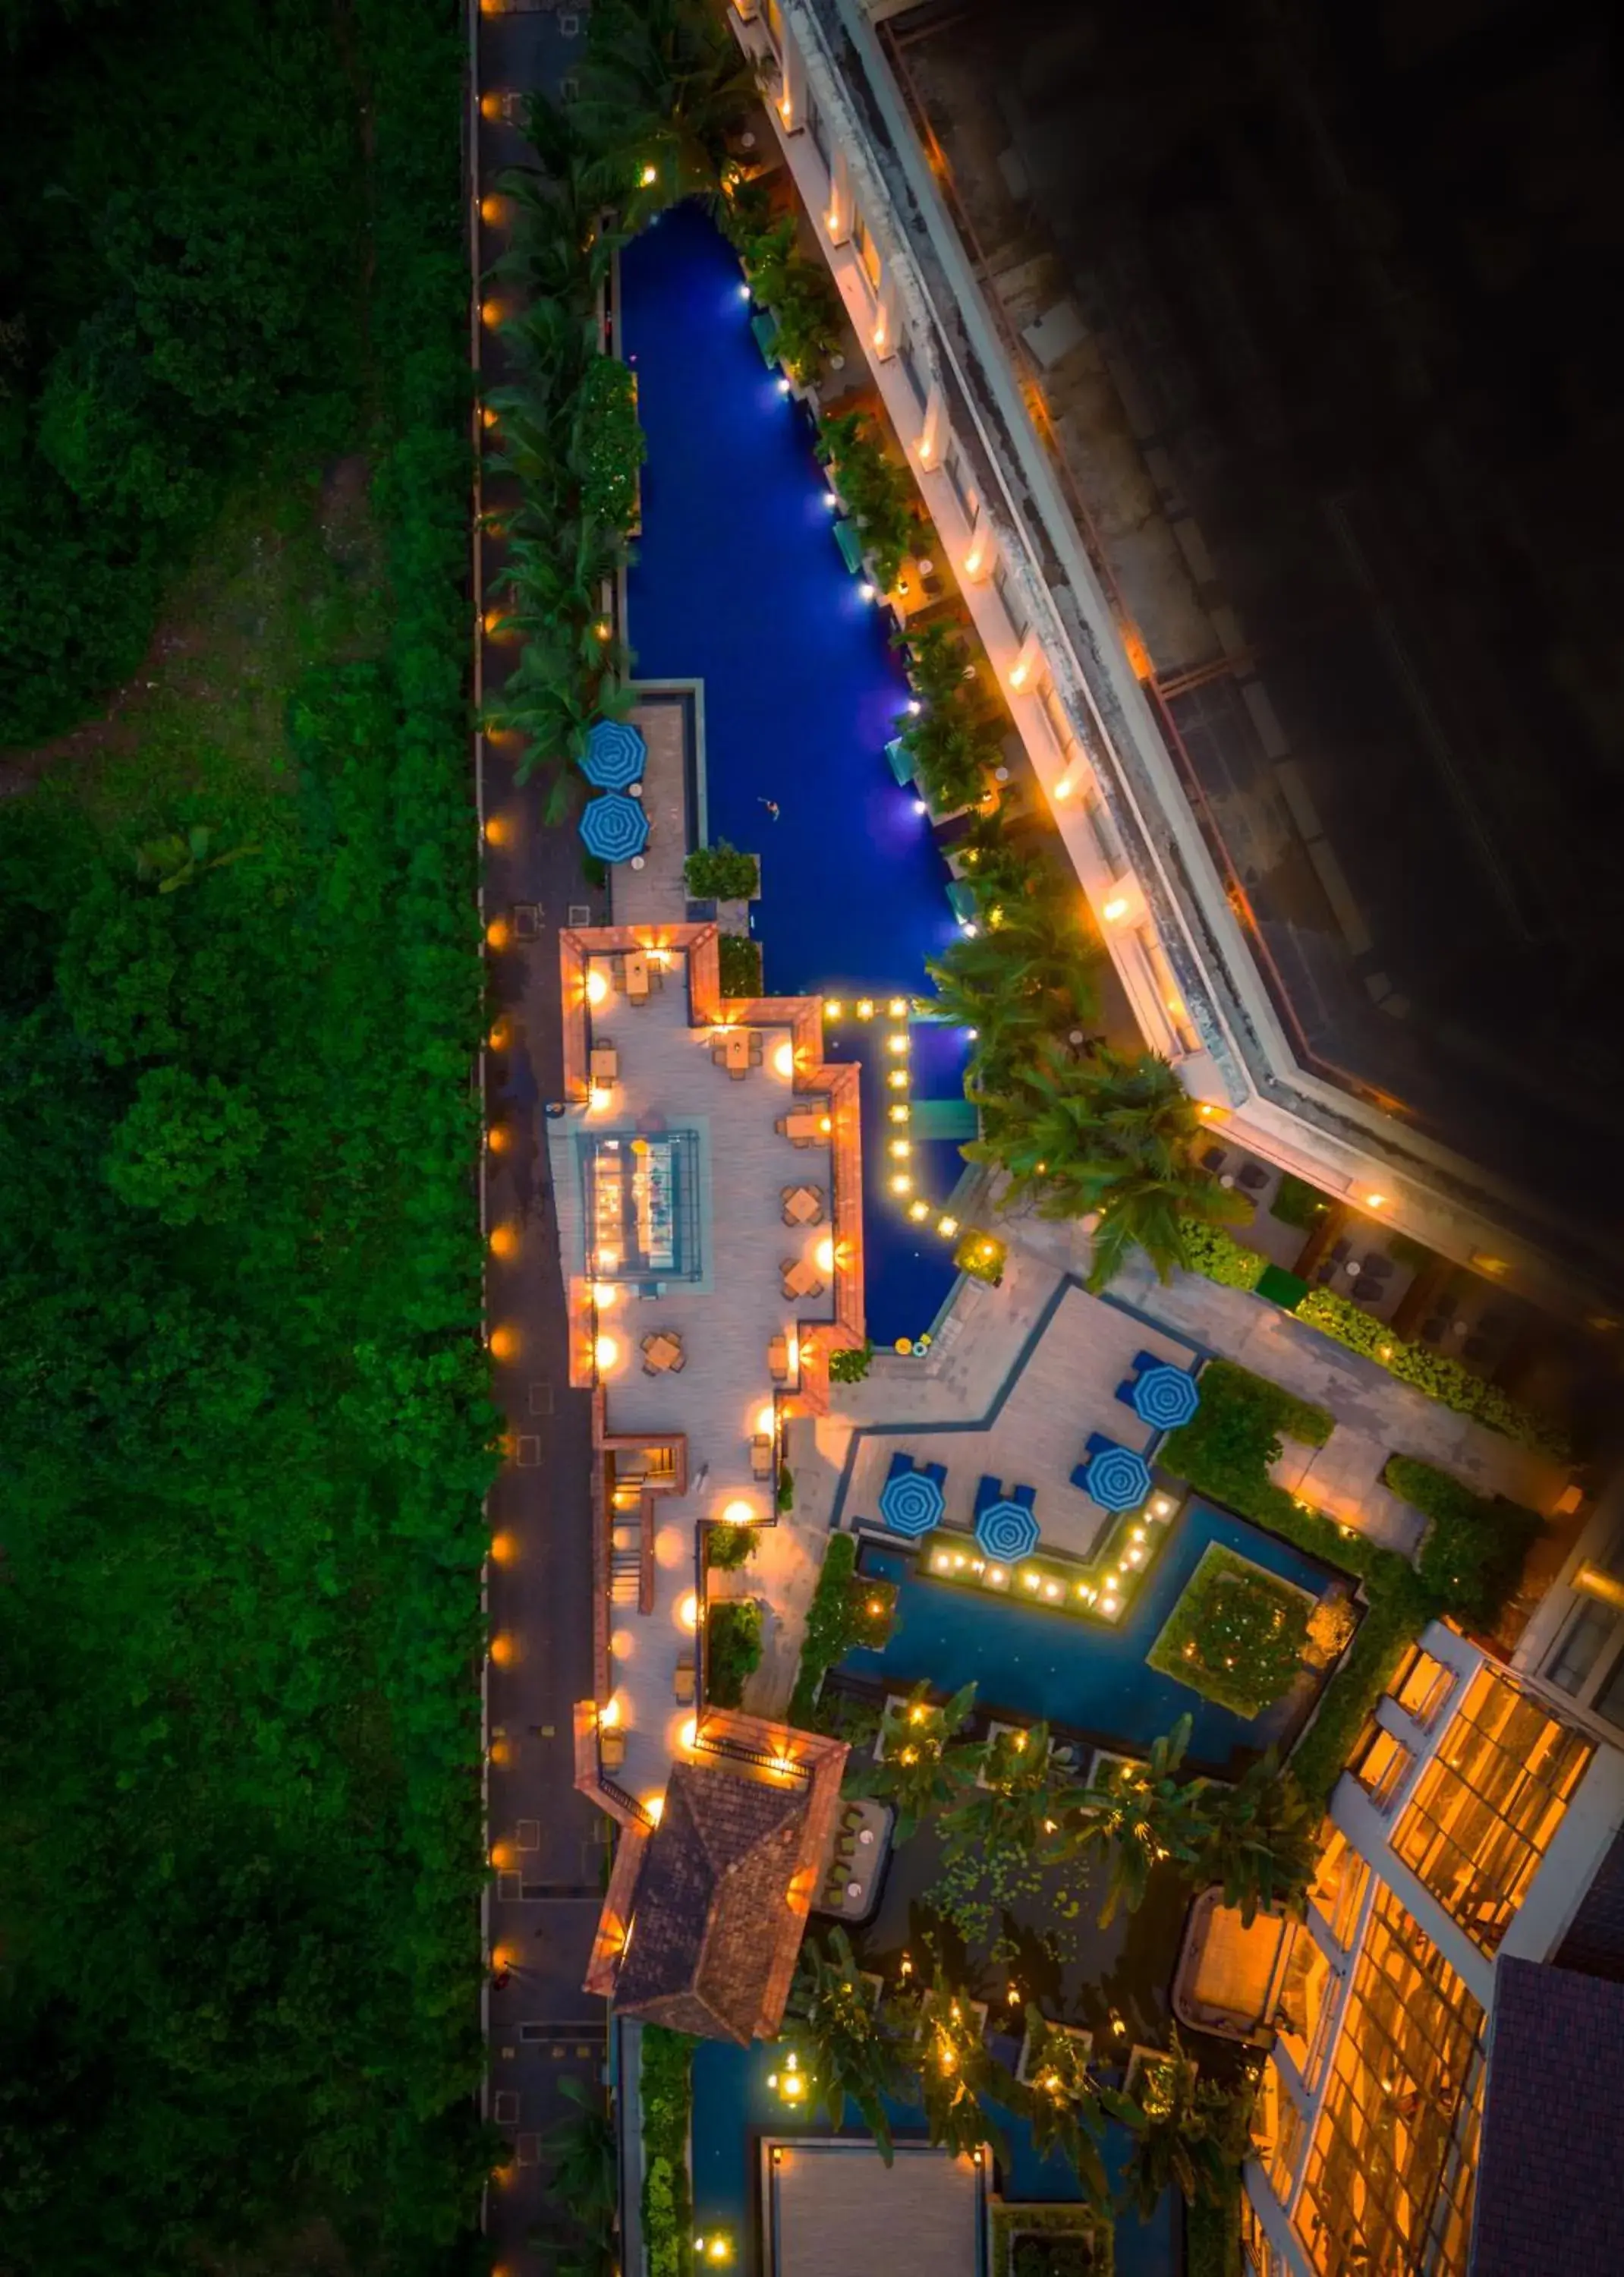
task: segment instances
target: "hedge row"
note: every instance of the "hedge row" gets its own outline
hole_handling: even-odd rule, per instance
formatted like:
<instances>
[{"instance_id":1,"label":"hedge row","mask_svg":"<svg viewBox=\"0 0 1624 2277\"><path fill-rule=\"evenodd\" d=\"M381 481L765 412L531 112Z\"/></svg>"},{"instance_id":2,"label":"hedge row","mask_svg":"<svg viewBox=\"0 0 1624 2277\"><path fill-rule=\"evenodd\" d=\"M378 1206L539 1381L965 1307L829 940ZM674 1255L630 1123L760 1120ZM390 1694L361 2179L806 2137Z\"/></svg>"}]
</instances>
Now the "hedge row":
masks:
<instances>
[{"instance_id":1,"label":"hedge row","mask_svg":"<svg viewBox=\"0 0 1624 2277\"><path fill-rule=\"evenodd\" d=\"M1388 1326L1349 1300L1327 1290L1313 1289L1298 1307L1294 1317L1359 1354L1373 1359L1394 1375L1452 1410L1467 1415L1503 1436L1560 1458L1568 1452L1566 1436L1458 1361L1399 1337Z\"/></svg>"},{"instance_id":2,"label":"hedge row","mask_svg":"<svg viewBox=\"0 0 1624 2277\"><path fill-rule=\"evenodd\" d=\"M649 2024L642 2030L640 2084L644 2172L641 2207L649 2277L693 2277L693 2206L687 2159L692 2104L691 2065L694 2042L690 2036Z\"/></svg>"}]
</instances>

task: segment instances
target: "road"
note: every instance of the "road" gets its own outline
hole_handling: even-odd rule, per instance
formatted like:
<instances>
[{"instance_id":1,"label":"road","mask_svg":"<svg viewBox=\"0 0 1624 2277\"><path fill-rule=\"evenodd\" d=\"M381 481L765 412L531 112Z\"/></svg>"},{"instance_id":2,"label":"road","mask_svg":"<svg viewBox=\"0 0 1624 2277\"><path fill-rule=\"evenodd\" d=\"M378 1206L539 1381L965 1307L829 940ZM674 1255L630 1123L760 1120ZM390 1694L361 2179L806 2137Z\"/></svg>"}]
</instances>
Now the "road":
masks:
<instances>
[{"instance_id":1,"label":"road","mask_svg":"<svg viewBox=\"0 0 1624 2277\"><path fill-rule=\"evenodd\" d=\"M520 2277L547 2266L535 2240L550 2228L544 2137L571 2106L559 2090L565 2077L596 2081L605 2059L606 2007L581 1990L606 1870L605 1820L573 1790L571 1705L593 1690L588 1396L568 1389L565 1304L547 1162L544 1106L561 1093L561 1015L556 934L572 911L602 915L602 899L582 885L574 831L544 828L537 789L515 787L510 761L481 740L482 810L499 837L486 847L484 918L506 920L512 940L489 959L497 1047L486 1053L486 1225L514 1238L488 1261L488 1319L496 1340L495 1394L505 1415L510 1453L491 1494L489 1832L497 1871L489 1899L489 2113L518 2153L489 2189L486 2218L497 2270ZM470 2L472 226L482 268L504 250L501 235L479 220L478 201L505 168L527 156L516 126L482 115L482 98L557 83L579 54L551 14L484 15ZM514 651L486 643L479 663L486 692L498 688ZM477 348L487 388L502 379L500 346L485 331ZM501 555L487 538L480 550L485 590Z\"/></svg>"}]
</instances>

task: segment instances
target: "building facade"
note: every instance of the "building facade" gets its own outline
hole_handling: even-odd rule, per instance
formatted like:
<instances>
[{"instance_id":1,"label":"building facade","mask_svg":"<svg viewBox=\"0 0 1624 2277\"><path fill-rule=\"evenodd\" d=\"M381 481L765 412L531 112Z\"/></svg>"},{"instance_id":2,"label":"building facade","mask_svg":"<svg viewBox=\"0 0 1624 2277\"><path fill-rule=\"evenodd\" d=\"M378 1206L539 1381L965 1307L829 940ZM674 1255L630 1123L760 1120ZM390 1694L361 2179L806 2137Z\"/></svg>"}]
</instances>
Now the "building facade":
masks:
<instances>
[{"instance_id":1,"label":"building facade","mask_svg":"<svg viewBox=\"0 0 1624 2277\"><path fill-rule=\"evenodd\" d=\"M1624 1754L1553 1710L1549 1699L1449 1628L1435 1623L1401 1664L1333 1794L1319 1867L1264 2068L1245 2212L1247 2264L1257 2277L1468 2277L1499 1962L1552 1960L1624 1822Z\"/></svg>"},{"instance_id":2,"label":"building facade","mask_svg":"<svg viewBox=\"0 0 1624 2277\"><path fill-rule=\"evenodd\" d=\"M943 156L922 142L876 25L898 11L854 0L730 0L734 32L768 84L770 117L896 434L901 438L1031 765L1148 1046L1177 1062L1188 1087L1242 1146L1564 1317L1605 1324L1613 1261L1551 1207L1428 1138L1367 1093L1342 1087L1306 1065L1264 948L1204 842L1147 662L1113 606L1087 541L1087 512L1043 432L1041 400L983 290L942 194Z\"/></svg>"}]
</instances>

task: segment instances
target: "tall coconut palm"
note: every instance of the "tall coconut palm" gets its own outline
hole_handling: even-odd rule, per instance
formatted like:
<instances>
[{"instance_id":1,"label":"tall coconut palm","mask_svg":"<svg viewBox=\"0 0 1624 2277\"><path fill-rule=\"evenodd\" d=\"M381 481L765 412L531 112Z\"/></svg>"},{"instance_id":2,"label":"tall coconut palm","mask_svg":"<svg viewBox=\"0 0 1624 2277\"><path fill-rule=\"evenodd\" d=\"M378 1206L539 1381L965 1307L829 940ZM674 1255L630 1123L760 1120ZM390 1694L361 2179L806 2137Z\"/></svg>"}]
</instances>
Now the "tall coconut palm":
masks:
<instances>
[{"instance_id":1,"label":"tall coconut palm","mask_svg":"<svg viewBox=\"0 0 1624 2277\"><path fill-rule=\"evenodd\" d=\"M1222 2203L1233 2187L1236 2169L1243 2151L1247 2096L1233 2096L1212 2083L1198 2083L1198 2065L1188 2055L1174 2027L1166 2055L1146 2063L1140 2081L1137 2110L1123 2113L1132 2133L1131 2149L1123 2171L1119 2203L1148 2220L1169 2189L1177 2189L1187 2203Z\"/></svg>"},{"instance_id":2,"label":"tall coconut palm","mask_svg":"<svg viewBox=\"0 0 1624 2277\"><path fill-rule=\"evenodd\" d=\"M543 819L550 827L564 820L582 780L574 763L584 754L588 735L597 720L625 718L635 699L633 692L607 675L595 685L585 684L570 668L568 659L544 644L533 641L524 649L512 674L485 705L482 723L489 728L519 735L524 747L516 768L516 780L523 784L540 773L550 778Z\"/></svg>"},{"instance_id":3,"label":"tall coconut palm","mask_svg":"<svg viewBox=\"0 0 1624 2277\"><path fill-rule=\"evenodd\" d=\"M846 1930L836 1926L821 1946L815 1937L803 1945L793 2006L793 2020L785 2031L785 2054L806 2081L808 2108L823 2110L838 2129L846 2099L856 2106L888 2167L893 2159L892 2136L884 2103L903 2094L909 2075L873 1987L864 1981Z\"/></svg>"},{"instance_id":4,"label":"tall coconut palm","mask_svg":"<svg viewBox=\"0 0 1624 2277\"><path fill-rule=\"evenodd\" d=\"M960 1801L938 1818L945 1852L951 1859L975 1852L1012 1854L1035 1859L1053 1849L1061 1832L1059 1815L1067 1783L1051 1763L1049 1727L1041 1722L1026 1731L1001 1731L983 1750L978 1783L966 1788Z\"/></svg>"},{"instance_id":5,"label":"tall coconut palm","mask_svg":"<svg viewBox=\"0 0 1624 2277\"><path fill-rule=\"evenodd\" d=\"M1103 1858L1107 1869L1106 1892L1099 1917L1101 1927L1108 1926L1120 1906L1132 1914L1142 1902L1153 1868L1172 1860L1188 1869L1195 1862L1205 1826L1196 1789L1176 1777L1189 1740L1193 1721L1188 1714L1166 1734L1157 1740L1144 1766L1119 1767L1098 1785L1074 1792L1064 1807L1065 1847L1073 1854Z\"/></svg>"},{"instance_id":6,"label":"tall coconut palm","mask_svg":"<svg viewBox=\"0 0 1624 2277\"><path fill-rule=\"evenodd\" d=\"M1058 2154L1073 2168L1089 2200L1104 2210L1111 2194L1100 2148L1108 2118L1132 2123L1137 2106L1119 2090L1097 2083L1090 2070L1086 2045L1080 2035L1046 2019L1035 2003L1026 2007L1027 2037L1021 2108L1029 2125L1035 2151L1041 2159Z\"/></svg>"},{"instance_id":7,"label":"tall coconut palm","mask_svg":"<svg viewBox=\"0 0 1624 2277\"><path fill-rule=\"evenodd\" d=\"M600 2096L575 2078L561 2078L560 2090L576 2108L559 2121L543 2144L551 2166L551 2196L588 2227L605 2221L617 2207L618 2192L617 2134Z\"/></svg>"},{"instance_id":8,"label":"tall coconut palm","mask_svg":"<svg viewBox=\"0 0 1624 2277\"><path fill-rule=\"evenodd\" d=\"M1181 1222L1239 1223L1248 1213L1245 1199L1224 1191L1198 1166L1195 1149L1206 1134L1195 1108L1168 1062L1151 1053L1131 1057L1102 1046L1085 1061L1068 1061L1052 1049L1035 1064L1013 1070L1002 1091L984 1102L983 1138L967 1154L998 1163L1011 1175L1013 1198L1035 1195L1040 1215L1054 1218L1097 1215L1089 1288L1104 1288L1119 1273L1134 1248L1144 1252L1163 1280L1187 1258Z\"/></svg>"},{"instance_id":9,"label":"tall coconut palm","mask_svg":"<svg viewBox=\"0 0 1624 2277\"><path fill-rule=\"evenodd\" d=\"M964 1686L940 1708L930 1702L928 1683L922 1682L903 1703L891 1710L883 1727L884 1754L880 1760L863 1766L847 1780L852 1790L891 1801L898 1811L896 1839L907 1840L922 1818L948 1809L975 1778L982 1750L952 1743L974 1707L975 1684Z\"/></svg>"},{"instance_id":10,"label":"tall coconut palm","mask_svg":"<svg viewBox=\"0 0 1624 2277\"><path fill-rule=\"evenodd\" d=\"M758 95L755 75L717 13L690 0L598 0L591 17L588 60L574 116L601 154L617 158L627 187L626 214L630 225L688 195L716 197L728 137L743 123Z\"/></svg>"},{"instance_id":11,"label":"tall coconut palm","mask_svg":"<svg viewBox=\"0 0 1624 2277\"><path fill-rule=\"evenodd\" d=\"M1277 1908L1301 1914L1317 1861L1322 1812L1302 1792L1288 1769L1281 1769L1276 1751L1271 1748L1232 1785L1200 1781L1197 1798L1203 1818L1203 1832L1197 1847L1196 1870L1210 1880L1222 1882L1225 1904L1240 1908L1244 1927L1251 1924L1260 1908Z\"/></svg>"},{"instance_id":12,"label":"tall coconut palm","mask_svg":"<svg viewBox=\"0 0 1624 2277\"><path fill-rule=\"evenodd\" d=\"M993 2058L986 2045L975 2006L963 1991L947 1983L938 1968L935 1982L909 2000L895 2003L892 2012L905 2032L903 2059L917 2078L930 2143L958 2155L973 2155L990 2144L1000 2159L1006 2156L1002 2131L987 2106L995 2101L1008 2108L1019 2102L1019 2089L1011 2074Z\"/></svg>"}]
</instances>

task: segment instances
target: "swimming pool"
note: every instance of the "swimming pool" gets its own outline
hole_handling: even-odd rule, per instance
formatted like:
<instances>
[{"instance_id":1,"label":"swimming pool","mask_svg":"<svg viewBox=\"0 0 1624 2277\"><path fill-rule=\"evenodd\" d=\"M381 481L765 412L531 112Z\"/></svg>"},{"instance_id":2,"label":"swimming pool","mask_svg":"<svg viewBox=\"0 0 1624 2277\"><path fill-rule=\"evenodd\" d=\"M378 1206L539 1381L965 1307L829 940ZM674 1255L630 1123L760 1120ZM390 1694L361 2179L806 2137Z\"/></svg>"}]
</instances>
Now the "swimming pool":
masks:
<instances>
[{"instance_id":1,"label":"swimming pool","mask_svg":"<svg viewBox=\"0 0 1624 2277\"><path fill-rule=\"evenodd\" d=\"M773 2049L759 2045L747 2050L717 2041L702 2041L694 2049L693 2073L692 2173L696 2235L712 2235L721 2228L732 2241L741 2277L757 2277L759 2222L756 2167L761 2136L791 2134L801 2125L816 2133L827 2131L827 2121L794 2121L765 2081L775 2067ZM1061 2160L1038 2159L1026 2122L992 2106L1007 2142L1010 2160L998 2171L1000 2189L1006 2198L1039 2202L1075 2201L1081 2195L1075 2178ZM1149 2222L1142 2224L1131 2214L1118 2220L1115 2239L1118 2277L1170 2277L1178 2266L1175 2235L1179 2224L1176 2205L1168 2193ZM898 2140L923 2139L920 2114L913 2106L887 2104ZM1128 2145L1127 2130L1112 2124L1106 2132L1105 2154L1108 2171L1115 2181ZM848 2111L849 2132L861 2131L854 2112Z\"/></svg>"},{"instance_id":2,"label":"swimming pool","mask_svg":"<svg viewBox=\"0 0 1624 2277\"><path fill-rule=\"evenodd\" d=\"M1210 1542L1235 1550L1288 1582L1320 1595L1332 1578L1328 1568L1243 1520L1194 1499L1174 1522L1172 1534L1138 1598L1119 1626L1106 1627L929 1578L913 1556L872 1542L862 1550L862 1569L899 1583L896 1627L883 1651L855 1650L839 1665L854 1675L882 1678L899 1690L924 1679L947 1691L974 1677L980 1707L1066 1725L1097 1745L1142 1752L1186 1713L1192 1717L1191 1764L1222 1772L1238 1751L1282 1741L1301 1706L1280 1702L1249 1722L1146 1665L1144 1656Z\"/></svg>"},{"instance_id":3,"label":"swimming pool","mask_svg":"<svg viewBox=\"0 0 1624 2277\"><path fill-rule=\"evenodd\" d=\"M805 414L779 392L755 344L735 255L698 208L679 207L622 255L622 345L638 376L640 416L648 438L641 533L628 580L628 632L641 678L703 679L708 834L761 853L763 890L755 918L770 991L838 996L917 994L924 986L923 963L955 937L945 863L910 792L898 787L882 755L909 692L882 612L862 601L836 549ZM830 1028L830 1055L861 1060L869 1333L881 1344L928 1329L953 1279L947 1242L914 1225L891 1191L873 1030ZM914 1027L916 1096L960 1097L964 1042L950 1032L922 1024ZM952 1141L920 1142L907 1167L920 1196L944 1202L963 1167Z\"/></svg>"}]
</instances>

